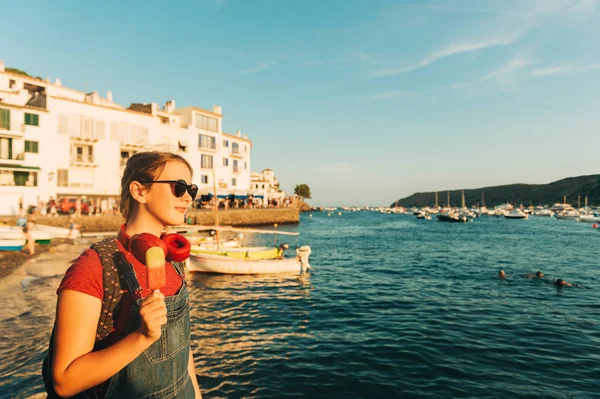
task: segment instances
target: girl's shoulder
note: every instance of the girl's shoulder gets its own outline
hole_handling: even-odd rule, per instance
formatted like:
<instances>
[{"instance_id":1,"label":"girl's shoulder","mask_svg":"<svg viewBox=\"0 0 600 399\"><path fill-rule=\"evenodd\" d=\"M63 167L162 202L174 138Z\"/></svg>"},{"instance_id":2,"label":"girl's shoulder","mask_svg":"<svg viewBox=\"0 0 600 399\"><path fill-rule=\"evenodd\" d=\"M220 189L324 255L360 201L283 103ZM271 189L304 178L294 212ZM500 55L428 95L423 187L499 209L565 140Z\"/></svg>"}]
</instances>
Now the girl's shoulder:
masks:
<instances>
[{"instance_id":1,"label":"girl's shoulder","mask_svg":"<svg viewBox=\"0 0 600 399\"><path fill-rule=\"evenodd\" d=\"M72 264L67 270L57 291L58 294L63 290L68 289L84 293L98 298L102 300L103 296L102 269L102 264L98 253L92 249L88 249L81 254Z\"/></svg>"}]
</instances>

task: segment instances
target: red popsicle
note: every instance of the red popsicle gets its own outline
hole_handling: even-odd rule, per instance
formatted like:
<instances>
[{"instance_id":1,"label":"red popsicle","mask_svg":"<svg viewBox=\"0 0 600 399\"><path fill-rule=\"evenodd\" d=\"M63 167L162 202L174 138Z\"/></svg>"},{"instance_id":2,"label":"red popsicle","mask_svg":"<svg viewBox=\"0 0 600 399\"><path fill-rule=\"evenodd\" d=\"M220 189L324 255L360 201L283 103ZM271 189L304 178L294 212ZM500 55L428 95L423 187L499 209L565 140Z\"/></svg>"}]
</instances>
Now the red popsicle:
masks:
<instances>
[{"instance_id":1,"label":"red popsicle","mask_svg":"<svg viewBox=\"0 0 600 399\"><path fill-rule=\"evenodd\" d=\"M145 254L147 270L147 287L151 290L158 290L166 285L165 255L164 250L160 247L155 246L148 249Z\"/></svg>"}]
</instances>

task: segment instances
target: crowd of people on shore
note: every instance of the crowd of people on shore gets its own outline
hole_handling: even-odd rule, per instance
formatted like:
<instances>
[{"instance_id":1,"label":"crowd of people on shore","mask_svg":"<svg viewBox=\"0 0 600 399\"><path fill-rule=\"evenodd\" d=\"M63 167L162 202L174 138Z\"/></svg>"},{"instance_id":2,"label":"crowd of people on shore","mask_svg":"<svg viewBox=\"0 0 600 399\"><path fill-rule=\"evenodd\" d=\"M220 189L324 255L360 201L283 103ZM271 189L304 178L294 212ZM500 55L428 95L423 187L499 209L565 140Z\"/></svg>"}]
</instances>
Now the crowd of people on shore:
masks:
<instances>
[{"instance_id":1,"label":"crowd of people on shore","mask_svg":"<svg viewBox=\"0 0 600 399\"><path fill-rule=\"evenodd\" d=\"M262 198L252 197L244 198L236 198L232 196L228 198L219 198L219 208L226 210L230 209L250 209L273 208L288 208L292 207L293 201L293 197L286 197L282 199L277 199L273 198L265 200ZM199 200L195 201L194 206L197 209L212 209L214 206L214 201L213 197L202 196Z\"/></svg>"},{"instance_id":2,"label":"crowd of people on shore","mask_svg":"<svg viewBox=\"0 0 600 399\"><path fill-rule=\"evenodd\" d=\"M73 214L77 216L86 215L97 215L114 214L118 213L119 198L114 196L90 198L86 196L68 197L57 199L51 196L46 202L38 196L37 199L37 205L30 205L28 209L24 209L22 195L19 200L19 217L25 217L26 215L47 216L57 216L61 214Z\"/></svg>"}]
</instances>

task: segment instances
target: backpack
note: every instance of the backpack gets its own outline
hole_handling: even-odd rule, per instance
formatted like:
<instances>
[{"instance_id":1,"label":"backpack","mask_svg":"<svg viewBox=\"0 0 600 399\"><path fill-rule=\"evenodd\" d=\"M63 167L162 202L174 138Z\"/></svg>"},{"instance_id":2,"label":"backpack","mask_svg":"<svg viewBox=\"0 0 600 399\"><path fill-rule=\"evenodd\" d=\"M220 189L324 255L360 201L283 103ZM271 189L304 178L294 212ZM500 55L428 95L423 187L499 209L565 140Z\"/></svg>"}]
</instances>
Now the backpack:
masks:
<instances>
[{"instance_id":1,"label":"backpack","mask_svg":"<svg viewBox=\"0 0 600 399\"><path fill-rule=\"evenodd\" d=\"M130 295L139 292L141 288L136 278L132 265L127 261L125 256L118 248L116 238L112 237L103 240L92 245L91 248L97 252L101 260L104 292L100 316L98 323L95 342L102 340L112 331L114 325L112 316L120 302L124 288ZM48 394L48 399L59 399L62 398L55 393L53 386L52 372L53 340L55 327L53 327L47 353L42 366L42 374L46 391ZM86 398L85 391L72 397L82 399Z\"/></svg>"}]
</instances>

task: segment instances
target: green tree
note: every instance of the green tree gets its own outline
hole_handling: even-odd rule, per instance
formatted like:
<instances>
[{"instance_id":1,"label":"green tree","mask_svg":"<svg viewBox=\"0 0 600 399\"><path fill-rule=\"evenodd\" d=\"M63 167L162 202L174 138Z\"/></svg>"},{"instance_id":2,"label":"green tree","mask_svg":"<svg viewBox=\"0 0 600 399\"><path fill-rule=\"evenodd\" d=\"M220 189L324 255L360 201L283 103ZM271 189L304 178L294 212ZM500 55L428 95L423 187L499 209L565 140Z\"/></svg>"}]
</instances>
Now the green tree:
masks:
<instances>
[{"instance_id":1,"label":"green tree","mask_svg":"<svg viewBox=\"0 0 600 399\"><path fill-rule=\"evenodd\" d=\"M303 199L309 199L311 198L311 194L309 186L305 184L300 184L295 187L294 192L295 194Z\"/></svg>"}]
</instances>

